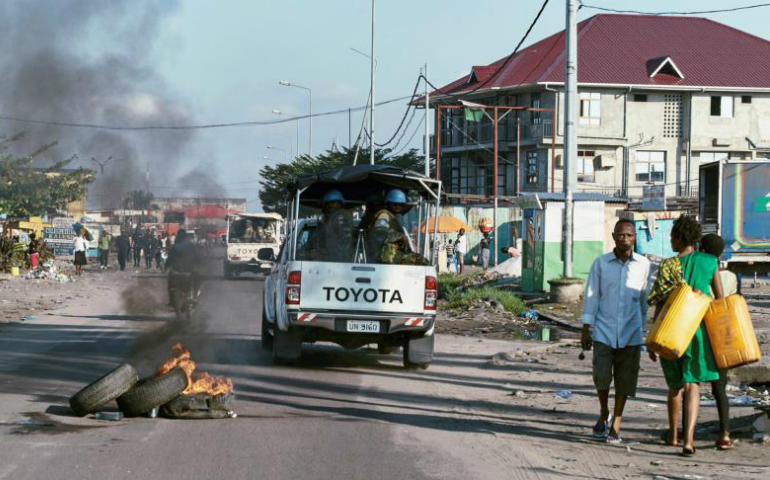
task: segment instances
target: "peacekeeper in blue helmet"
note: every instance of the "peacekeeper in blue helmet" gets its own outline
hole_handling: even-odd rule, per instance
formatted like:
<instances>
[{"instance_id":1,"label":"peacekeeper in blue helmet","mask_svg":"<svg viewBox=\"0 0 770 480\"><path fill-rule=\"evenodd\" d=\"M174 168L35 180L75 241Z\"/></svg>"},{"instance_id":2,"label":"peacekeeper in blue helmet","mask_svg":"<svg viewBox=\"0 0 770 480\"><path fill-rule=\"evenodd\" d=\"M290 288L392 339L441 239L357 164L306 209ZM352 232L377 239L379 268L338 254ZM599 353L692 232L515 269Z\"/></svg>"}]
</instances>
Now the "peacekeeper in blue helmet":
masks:
<instances>
[{"instance_id":1,"label":"peacekeeper in blue helmet","mask_svg":"<svg viewBox=\"0 0 770 480\"><path fill-rule=\"evenodd\" d=\"M323 217L318 229L318 240L317 250L314 255L315 259L325 261L347 262L352 261L352 216L349 211L344 208L345 200L340 190L330 190L321 198Z\"/></svg>"},{"instance_id":2,"label":"peacekeeper in blue helmet","mask_svg":"<svg viewBox=\"0 0 770 480\"><path fill-rule=\"evenodd\" d=\"M385 197L385 207L376 213L373 224L373 234L375 258L375 262L390 264L403 264L418 265L427 264L426 260L418 254L409 252L409 244L401 223L401 215L407 211L407 198L405 192L399 189L391 189Z\"/></svg>"}]
</instances>

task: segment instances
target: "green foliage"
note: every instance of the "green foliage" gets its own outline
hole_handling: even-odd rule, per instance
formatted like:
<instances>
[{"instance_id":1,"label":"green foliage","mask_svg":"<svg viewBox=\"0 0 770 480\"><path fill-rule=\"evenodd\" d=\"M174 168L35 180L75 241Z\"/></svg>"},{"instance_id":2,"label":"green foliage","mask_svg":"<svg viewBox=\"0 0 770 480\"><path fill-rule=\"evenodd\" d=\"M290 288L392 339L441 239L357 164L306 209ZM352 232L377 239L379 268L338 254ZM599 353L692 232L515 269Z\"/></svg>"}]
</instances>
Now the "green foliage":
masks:
<instances>
[{"instance_id":1,"label":"green foliage","mask_svg":"<svg viewBox=\"0 0 770 480\"><path fill-rule=\"evenodd\" d=\"M454 293L463 283L463 278L457 275L449 273L440 273L437 280L438 284L438 291L439 299L446 300L450 294Z\"/></svg>"},{"instance_id":2,"label":"green foliage","mask_svg":"<svg viewBox=\"0 0 770 480\"><path fill-rule=\"evenodd\" d=\"M151 208L154 198L154 194L151 192L143 190L133 190L126 195L123 200L123 205L125 209L142 210L147 210Z\"/></svg>"},{"instance_id":3,"label":"green foliage","mask_svg":"<svg viewBox=\"0 0 770 480\"><path fill-rule=\"evenodd\" d=\"M47 214L54 214L58 211L65 210L69 203L83 197L87 186L93 180L92 171L83 168L73 169L65 169L76 157L54 162L46 168L37 168L32 165L35 157L54 145L48 145L25 157L17 157L9 151L11 142L20 139L22 134L10 138L0 137L0 213L4 213L11 217L26 217Z\"/></svg>"},{"instance_id":4,"label":"green foliage","mask_svg":"<svg viewBox=\"0 0 770 480\"><path fill-rule=\"evenodd\" d=\"M354 165L355 149L344 148L339 151L329 150L322 154L314 157L303 155L299 156L288 162L264 167L259 172L261 177L259 197L265 212L271 212L285 215L287 206L286 197L286 188L293 178L299 175L317 173L344 166ZM405 153L395 156L390 156L392 150L386 149L375 149L375 163L395 166L419 172L424 170L424 158L418 155L417 150L412 149ZM368 150L360 149L358 159L358 164L366 164L369 160Z\"/></svg>"},{"instance_id":5,"label":"green foliage","mask_svg":"<svg viewBox=\"0 0 770 480\"><path fill-rule=\"evenodd\" d=\"M447 299L447 307L450 309L466 308L476 301L488 301L495 300L501 304L505 310L517 314L524 310L525 306L521 299L511 292L499 289L491 286L485 287L470 287L463 290L456 290L448 294Z\"/></svg>"}]
</instances>

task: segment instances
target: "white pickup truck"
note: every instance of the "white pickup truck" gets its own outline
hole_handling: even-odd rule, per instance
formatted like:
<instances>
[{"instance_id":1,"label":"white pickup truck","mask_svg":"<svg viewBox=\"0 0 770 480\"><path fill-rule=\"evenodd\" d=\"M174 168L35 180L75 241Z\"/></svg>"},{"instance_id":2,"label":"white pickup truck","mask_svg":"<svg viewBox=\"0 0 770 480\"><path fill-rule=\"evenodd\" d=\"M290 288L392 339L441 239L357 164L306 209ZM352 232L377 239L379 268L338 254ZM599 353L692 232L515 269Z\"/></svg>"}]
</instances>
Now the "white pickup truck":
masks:
<instances>
[{"instance_id":1,"label":"white pickup truck","mask_svg":"<svg viewBox=\"0 0 770 480\"><path fill-rule=\"evenodd\" d=\"M279 251L281 243L281 233L283 219L280 215L272 213L240 213L227 216L226 254L223 263L223 271L224 277L229 279L234 275L239 275L244 272L261 273L268 274L272 268Z\"/></svg>"},{"instance_id":2,"label":"white pickup truck","mask_svg":"<svg viewBox=\"0 0 770 480\"><path fill-rule=\"evenodd\" d=\"M363 204L365 198L370 198L374 189L400 188L420 195L420 212L428 213L430 207L439 209L440 182L412 172L407 172L393 167L364 165L357 167L345 167L308 178L299 177L295 183L290 209L294 216L278 259L265 282L262 321L262 345L273 352L273 358L278 364L299 359L302 342L332 341L351 350L370 344L377 344L380 353L389 353L403 346L403 361L406 368L427 368L433 359L437 295L437 270L435 265L403 265L367 263L361 247L356 249L349 262L320 261L310 253L320 221L296 219L300 203L306 207L316 204L326 190L333 187L344 192L347 207ZM423 251L428 238L423 237ZM357 236L364 236L364 231L358 231Z\"/></svg>"}]
</instances>

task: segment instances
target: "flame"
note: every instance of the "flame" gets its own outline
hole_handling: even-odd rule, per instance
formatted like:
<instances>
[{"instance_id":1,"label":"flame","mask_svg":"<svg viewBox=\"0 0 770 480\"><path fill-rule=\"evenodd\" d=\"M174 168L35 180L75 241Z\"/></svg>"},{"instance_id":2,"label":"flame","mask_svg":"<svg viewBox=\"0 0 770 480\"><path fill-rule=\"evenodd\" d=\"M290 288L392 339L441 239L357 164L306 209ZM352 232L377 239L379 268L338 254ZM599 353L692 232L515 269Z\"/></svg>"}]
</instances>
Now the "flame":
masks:
<instances>
[{"instance_id":1,"label":"flame","mask_svg":"<svg viewBox=\"0 0 770 480\"><path fill-rule=\"evenodd\" d=\"M196 368L196 364L190 357L190 351L184 348L179 342L171 347L172 356L158 370L158 376L167 373L174 368L179 367L185 372L188 379L188 386L182 394L203 394L216 395L230 393L233 389L232 380L224 377L213 377L207 373L199 373L193 381L193 374Z\"/></svg>"}]
</instances>

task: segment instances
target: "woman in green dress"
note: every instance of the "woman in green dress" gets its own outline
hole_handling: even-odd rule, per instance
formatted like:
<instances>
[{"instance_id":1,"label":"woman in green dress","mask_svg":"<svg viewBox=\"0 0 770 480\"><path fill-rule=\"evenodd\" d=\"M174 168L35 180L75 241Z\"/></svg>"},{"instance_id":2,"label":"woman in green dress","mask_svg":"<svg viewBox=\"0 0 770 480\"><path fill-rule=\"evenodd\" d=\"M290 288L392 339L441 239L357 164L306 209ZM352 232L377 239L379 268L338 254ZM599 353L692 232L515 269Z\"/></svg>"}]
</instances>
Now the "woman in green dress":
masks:
<instances>
[{"instance_id":1,"label":"woman in green dress","mask_svg":"<svg viewBox=\"0 0 770 480\"><path fill-rule=\"evenodd\" d=\"M668 411L669 429L666 440L669 445L676 446L679 442L677 429L679 416L684 396L685 412L683 436L683 455L690 456L695 453L694 434L700 400L699 382L711 382L719 379L719 373L704 324L701 323L685 353L677 360L668 360L661 358L661 364L669 390L667 405ZM708 295L710 288L717 300L723 296L716 257L705 253L696 251L695 246L701 237L701 228L699 223L691 217L683 215L675 221L671 233L671 247L679 255L662 261L656 281L651 290L648 299L649 304L656 307L655 315L656 319L660 309L676 286L685 281L693 289ZM650 359L657 361L656 355L650 351Z\"/></svg>"}]
</instances>

